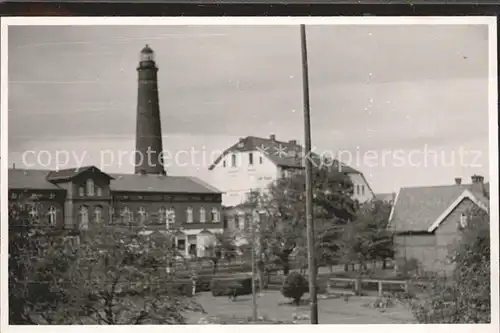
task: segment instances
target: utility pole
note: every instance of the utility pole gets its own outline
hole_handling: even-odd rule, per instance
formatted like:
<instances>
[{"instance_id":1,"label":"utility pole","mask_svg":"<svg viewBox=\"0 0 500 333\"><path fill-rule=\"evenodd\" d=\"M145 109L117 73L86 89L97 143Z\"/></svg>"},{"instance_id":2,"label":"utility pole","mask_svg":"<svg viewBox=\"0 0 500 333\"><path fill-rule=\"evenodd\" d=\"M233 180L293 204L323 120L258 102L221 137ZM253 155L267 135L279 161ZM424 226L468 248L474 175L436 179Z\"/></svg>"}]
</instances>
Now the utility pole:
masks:
<instances>
[{"instance_id":1,"label":"utility pole","mask_svg":"<svg viewBox=\"0 0 500 333\"><path fill-rule=\"evenodd\" d=\"M310 160L311 144L310 106L309 99L308 65L307 54L306 32L304 23L300 26L301 38L302 60L303 90L304 117L305 151L304 159L306 175L306 200L307 232L308 261L309 283L310 305L310 324L318 324L318 310L316 284L316 270L314 244L314 229L313 210L312 167L312 161Z\"/></svg>"}]
</instances>

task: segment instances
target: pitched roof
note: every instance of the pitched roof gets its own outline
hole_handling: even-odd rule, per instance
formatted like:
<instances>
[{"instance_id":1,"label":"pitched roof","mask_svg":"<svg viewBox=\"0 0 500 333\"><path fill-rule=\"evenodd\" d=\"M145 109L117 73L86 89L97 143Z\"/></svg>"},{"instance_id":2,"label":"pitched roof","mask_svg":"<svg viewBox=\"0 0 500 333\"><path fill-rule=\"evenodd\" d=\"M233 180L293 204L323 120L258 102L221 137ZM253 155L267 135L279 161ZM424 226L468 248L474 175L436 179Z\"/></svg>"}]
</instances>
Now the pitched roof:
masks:
<instances>
[{"instance_id":1,"label":"pitched roof","mask_svg":"<svg viewBox=\"0 0 500 333\"><path fill-rule=\"evenodd\" d=\"M111 179L110 186L112 191L141 192L176 193L189 193L198 194L221 193L219 190L195 177L168 176L124 174L109 174ZM55 190L63 190L62 188L53 183L48 180L49 175L52 181L56 180L69 179L82 172L77 172L73 169L62 170L57 172L49 170L25 169L9 169L8 176L9 189ZM79 168L81 170L100 169L93 167Z\"/></svg>"},{"instance_id":2,"label":"pitched roof","mask_svg":"<svg viewBox=\"0 0 500 333\"><path fill-rule=\"evenodd\" d=\"M232 152L241 152L260 151L268 157L275 165L284 167L297 168L304 168L302 155L303 156L305 152L304 147L296 143L296 141L288 142L275 140L268 138L261 138L253 136L248 136L227 149L219 156L209 168L211 170L228 154ZM347 173L360 173L359 171L345 164L341 163L340 171ZM313 161L319 165L322 158L318 154L311 153Z\"/></svg>"},{"instance_id":3,"label":"pitched roof","mask_svg":"<svg viewBox=\"0 0 500 333\"><path fill-rule=\"evenodd\" d=\"M30 169L11 169L11 167L8 171L8 185L9 189L13 189L20 190L18 189L35 190L63 190L62 188L54 184L47 181L47 177L51 171L50 170Z\"/></svg>"},{"instance_id":4,"label":"pitched roof","mask_svg":"<svg viewBox=\"0 0 500 333\"><path fill-rule=\"evenodd\" d=\"M118 174L110 174L115 179L111 180L110 186L112 191L135 192L147 192L170 193L189 193L198 194L221 193L219 190L194 177L155 175Z\"/></svg>"},{"instance_id":5,"label":"pitched roof","mask_svg":"<svg viewBox=\"0 0 500 333\"><path fill-rule=\"evenodd\" d=\"M390 217L389 228L396 232L417 232L428 231L433 224L440 219L445 211L446 211L467 191L473 199L487 206L489 201L484 195L478 184L468 184L466 185L457 185L422 187L401 188L396 197L394 205Z\"/></svg>"},{"instance_id":6,"label":"pitched roof","mask_svg":"<svg viewBox=\"0 0 500 333\"><path fill-rule=\"evenodd\" d=\"M99 173L108 177L113 178L107 174L103 172L95 166L84 166L86 167L65 169L54 171L50 171L47 177L48 182L66 181L71 179L85 172L94 172Z\"/></svg>"}]
</instances>

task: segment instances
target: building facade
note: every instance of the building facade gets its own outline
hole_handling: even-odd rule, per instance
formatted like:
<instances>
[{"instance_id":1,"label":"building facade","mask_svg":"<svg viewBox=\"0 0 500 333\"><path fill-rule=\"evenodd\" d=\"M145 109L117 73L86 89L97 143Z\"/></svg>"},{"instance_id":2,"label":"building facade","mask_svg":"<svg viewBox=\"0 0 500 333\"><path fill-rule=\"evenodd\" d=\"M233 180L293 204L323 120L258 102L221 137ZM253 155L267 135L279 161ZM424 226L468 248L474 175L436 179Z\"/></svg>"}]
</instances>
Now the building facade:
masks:
<instances>
[{"instance_id":1,"label":"building facade","mask_svg":"<svg viewBox=\"0 0 500 333\"><path fill-rule=\"evenodd\" d=\"M57 171L25 169L9 169L9 202L28 202L29 214L41 225L73 231L89 230L93 225L104 223L114 225L142 227L143 232L163 230L175 233L178 250L183 251L186 256L204 256L204 252L213 240L213 234L223 232L223 223L221 215L221 192L196 178L158 175L113 174L104 173L96 167L92 166L78 169L70 169Z\"/></svg>"},{"instance_id":2,"label":"building facade","mask_svg":"<svg viewBox=\"0 0 500 333\"><path fill-rule=\"evenodd\" d=\"M241 138L237 143L225 150L223 154L216 159L209 169L211 173L211 183L223 192L223 205L227 207L237 206L245 201L250 191L264 191L270 183L282 177L286 177L296 172L302 172L304 168L303 159L304 149L296 140L284 141L277 140L274 134L267 138L261 138L252 136ZM353 198L362 203L372 200L375 195L362 173L347 165L339 165L339 170L348 175L354 186ZM318 156L313 156L319 165L320 161Z\"/></svg>"}]
</instances>

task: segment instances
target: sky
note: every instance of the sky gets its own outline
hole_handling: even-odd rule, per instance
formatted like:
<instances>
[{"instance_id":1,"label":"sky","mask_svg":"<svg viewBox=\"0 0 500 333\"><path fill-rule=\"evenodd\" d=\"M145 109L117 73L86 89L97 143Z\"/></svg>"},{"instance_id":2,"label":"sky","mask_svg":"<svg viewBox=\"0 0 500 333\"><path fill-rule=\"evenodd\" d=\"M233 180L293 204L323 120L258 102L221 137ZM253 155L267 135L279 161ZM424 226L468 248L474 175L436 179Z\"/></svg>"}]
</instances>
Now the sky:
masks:
<instances>
[{"instance_id":1,"label":"sky","mask_svg":"<svg viewBox=\"0 0 500 333\"><path fill-rule=\"evenodd\" d=\"M71 167L93 164L108 172L134 172L129 157L134 149L139 51L148 43L154 51L159 71L159 93L164 149L173 156L180 151L199 152L178 159L166 169L169 174L196 176L210 183L212 174L207 170L213 157L247 135L267 137L271 134L284 141L295 139L303 143L304 134L300 32L297 26L10 26L9 34L9 164L18 167L42 168ZM452 184L456 176L469 183L471 174L482 174L488 180L488 31L486 25L392 25L330 26L307 27L312 145L315 152L336 157L362 172L375 193L396 191L401 187Z\"/></svg>"}]
</instances>

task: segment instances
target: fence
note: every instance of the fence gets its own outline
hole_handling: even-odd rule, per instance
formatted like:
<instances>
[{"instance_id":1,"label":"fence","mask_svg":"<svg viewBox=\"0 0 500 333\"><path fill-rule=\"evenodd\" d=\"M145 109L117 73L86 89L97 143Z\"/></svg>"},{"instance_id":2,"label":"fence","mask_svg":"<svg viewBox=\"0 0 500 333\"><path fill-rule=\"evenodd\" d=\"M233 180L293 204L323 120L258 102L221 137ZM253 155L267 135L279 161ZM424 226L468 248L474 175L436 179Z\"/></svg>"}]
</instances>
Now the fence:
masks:
<instances>
[{"instance_id":1,"label":"fence","mask_svg":"<svg viewBox=\"0 0 500 333\"><path fill-rule=\"evenodd\" d=\"M364 284L367 290L373 290L366 285L377 285L378 295L382 297L384 290L384 286L388 287L389 285L388 291L401 291L408 292L408 288L409 284L406 280L401 281L395 280L364 279L357 278L330 278L328 281L328 289L332 289L332 284L335 285L342 284L351 286L356 295L361 295L363 288Z\"/></svg>"}]
</instances>

